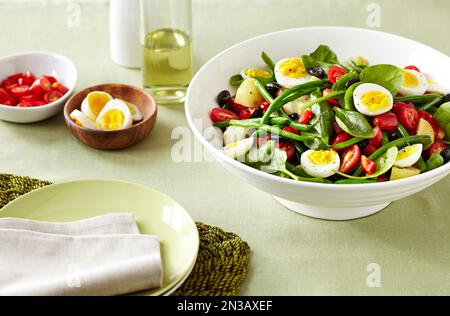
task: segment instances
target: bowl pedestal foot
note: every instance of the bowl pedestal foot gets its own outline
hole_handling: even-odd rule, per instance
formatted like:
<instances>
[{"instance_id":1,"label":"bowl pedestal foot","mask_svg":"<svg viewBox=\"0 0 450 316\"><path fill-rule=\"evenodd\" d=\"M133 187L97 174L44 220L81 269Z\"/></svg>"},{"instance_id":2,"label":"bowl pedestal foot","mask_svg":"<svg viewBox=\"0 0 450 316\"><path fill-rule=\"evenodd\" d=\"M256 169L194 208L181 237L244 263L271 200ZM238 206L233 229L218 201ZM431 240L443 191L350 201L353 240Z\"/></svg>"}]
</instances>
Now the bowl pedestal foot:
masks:
<instances>
[{"instance_id":1,"label":"bowl pedestal foot","mask_svg":"<svg viewBox=\"0 0 450 316\"><path fill-rule=\"evenodd\" d=\"M377 205L361 207L348 207L344 208L332 207L323 207L311 205L303 204L283 199L278 197L274 197L278 202L287 208L297 213L310 217L327 220L340 221L357 219L366 217L377 213L386 208L391 203L388 203Z\"/></svg>"}]
</instances>

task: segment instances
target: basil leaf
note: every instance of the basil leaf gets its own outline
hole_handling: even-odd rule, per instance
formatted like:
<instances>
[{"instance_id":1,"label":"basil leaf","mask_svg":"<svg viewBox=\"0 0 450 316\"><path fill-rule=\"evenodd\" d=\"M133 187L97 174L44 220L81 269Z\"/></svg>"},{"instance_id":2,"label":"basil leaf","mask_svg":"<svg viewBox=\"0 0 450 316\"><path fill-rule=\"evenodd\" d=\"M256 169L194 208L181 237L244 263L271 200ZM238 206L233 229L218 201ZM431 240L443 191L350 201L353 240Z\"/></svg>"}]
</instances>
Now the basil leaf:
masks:
<instances>
[{"instance_id":1,"label":"basil leaf","mask_svg":"<svg viewBox=\"0 0 450 316\"><path fill-rule=\"evenodd\" d=\"M369 179L376 178L388 172L394 165L397 159L398 154L399 152L398 148L396 146L392 147L385 153L379 158L375 161L377 165L377 169L376 172L370 175L363 177L357 177L348 175L344 173L342 173L338 171L337 173L342 176L351 179Z\"/></svg>"},{"instance_id":2,"label":"basil leaf","mask_svg":"<svg viewBox=\"0 0 450 316\"><path fill-rule=\"evenodd\" d=\"M319 62L325 63L328 64L339 64L339 61L336 54L327 46L325 45L320 45L314 52L310 54L310 57Z\"/></svg>"},{"instance_id":3,"label":"basil leaf","mask_svg":"<svg viewBox=\"0 0 450 316\"><path fill-rule=\"evenodd\" d=\"M334 109L336 116L336 121L341 128L346 132L351 135L355 137L368 139L373 137L373 131L371 126L365 116L360 113L356 111L352 111L346 110L336 107L332 108Z\"/></svg>"},{"instance_id":4,"label":"basil leaf","mask_svg":"<svg viewBox=\"0 0 450 316\"><path fill-rule=\"evenodd\" d=\"M365 68L360 75L361 81L367 83L372 83L380 85L387 89L395 96L399 91L403 81L403 74L401 70L397 67L392 65L382 64Z\"/></svg>"}]
</instances>

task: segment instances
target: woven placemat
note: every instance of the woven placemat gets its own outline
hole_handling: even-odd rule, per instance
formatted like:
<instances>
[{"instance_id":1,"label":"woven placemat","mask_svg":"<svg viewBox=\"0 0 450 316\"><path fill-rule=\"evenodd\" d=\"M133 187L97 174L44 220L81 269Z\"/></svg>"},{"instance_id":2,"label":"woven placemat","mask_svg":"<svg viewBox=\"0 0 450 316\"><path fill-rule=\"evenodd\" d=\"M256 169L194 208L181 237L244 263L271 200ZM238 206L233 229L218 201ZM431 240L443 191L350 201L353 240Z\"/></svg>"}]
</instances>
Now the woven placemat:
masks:
<instances>
[{"instance_id":1,"label":"woven placemat","mask_svg":"<svg viewBox=\"0 0 450 316\"><path fill-rule=\"evenodd\" d=\"M178 296L232 296L237 295L241 284L248 272L250 249L249 245L236 234L223 231L222 229L197 222L200 239L200 245L198 257L192 272L186 281L174 294ZM0 208L24 194L41 187L51 184L51 182L24 177L6 174L0 174Z\"/></svg>"}]
</instances>

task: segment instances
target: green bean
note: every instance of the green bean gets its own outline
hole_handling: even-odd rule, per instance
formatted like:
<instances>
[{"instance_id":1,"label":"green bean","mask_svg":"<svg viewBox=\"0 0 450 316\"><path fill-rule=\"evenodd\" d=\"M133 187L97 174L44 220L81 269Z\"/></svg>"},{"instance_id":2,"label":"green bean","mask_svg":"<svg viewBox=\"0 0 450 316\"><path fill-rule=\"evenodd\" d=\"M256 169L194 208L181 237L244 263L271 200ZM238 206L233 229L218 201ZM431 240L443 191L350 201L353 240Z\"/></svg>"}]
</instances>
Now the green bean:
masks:
<instances>
[{"instance_id":1,"label":"green bean","mask_svg":"<svg viewBox=\"0 0 450 316\"><path fill-rule=\"evenodd\" d=\"M436 98L436 99L422 105L418 107L419 110L426 111L435 106L440 104L443 100L445 98L441 96L441 97Z\"/></svg>"},{"instance_id":2,"label":"green bean","mask_svg":"<svg viewBox=\"0 0 450 316\"><path fill-rule=\"evenodd\" d=\"M264 86L259 80L256 80L256 86L263 97L269 104L271 104L275 101L274 100L270 94Z\"/></svg>"},{"instance_id":3,"label":"green bean","mask_svg":"<svg viewBox=\"0 0 450 316\"><path fill-rule=\"evenodd\" d=\"M410 136L408 132L404 126L400 123L398 123L397 130L401 136L402 137L408 137ZM409 142L408 145L410 145Z\"/></svg>"},{"instance_id":4,"label":"green bean","mask_svg":"<svg viewBox=\"0 0 450 316\"><path fill-rule=\"evenodd\" d=\"M433 94L425 94L427 95L414 96L402 97L398 97L394 98L394 102L408 102L417 103L421 102L422 103L426 102L430 102L436 99L441 97L441 95Z\"/></svg>"},{"instance_id":5,"label":"green bean","mask_svg":"<svg viewBox=\"0 0 450 316\"><path fill-rule=\"evenodd\" d=\"M262 127L261 118L254 118L256 119L240 120L233 120L221 122L214 123L213 126L221 128L232 126L236 126L250 128L257 128ZM292 121L288 118L282 117L270 117L270 124L275 125L287 125L297 130L302 131L308 131L310 130L315 126L311 125L306 125L297 123Z\"/></svg>"},{"instance_id":6,"label":"green bean","mask_svg":"<svg viewBox=\"0 0 450 316\"><path fill-rule=\"evenodd\" d=\"M275 63L273 61L266 52L263 51L261 57L264 62L271 71L273 72L275 67Z\"/></svg>"},{"instance_id":7,"label":"green bean","mask_svg":"<svg viewBox=\"0 0 450 316\"><path fill-rule=\"evenodd\" d=\"M373 161L377 160L379 158L391 148L394 147L403 147L409 144L414 144L421 143L425 145L430 145L431 143L431 138L428 136L411 136L407 137L404 137L393 141L383 146L370 156L369 159ZM360 176L362 172L362 168L358 168L358 169L354 174L354 176Z\"/></svg>"},{"instance_id":8,"label":"green bean","mask_svg":"<svg viewBox=\"0 0 450 316\"><path fill-rule=\"evenodd\" d=\"M354 179L345 179L343 180L339 180L334 183L337 184L344 185L349 184L368 184L377 183L377 181L376 180Z\"/></svg>"},{"instance_id":9,"label":"green bean","mask_svg":"<svg viewBox=\"0 0 450 316\"><path fill-rule=\"evenodd\" d=\"M262 122L266 125L269 121L270 115L275 112L279 110L282 106L291 101L285 101L295 92L303 92L308 89L315 88L321 86L328 81L322 80L318 80L316 81L312 81L299 85L293 87L284 91L281 95L277 97L266 112L263 118ZM302 95L309 94L306 93ZM290 100L292 101L296 99Z\"/></svg>"},{"instance_id":10,"label":"green bean","mask_svg":"<svg viewBox=\"0 0 450 316\"><path fill-rule=\"evenodd\" d=\"M259 129L267 131L271 133L277 134L282 137L290 139L297 141L305 142L306 141L311 140L316 137L314 136L302 136L292 133L283 130L279 128L274 126L266 125L263 124L258 127Z\"/></svg>"},{"instance_id":11,"label":"green bean","mask_svg":"<svg viewBox=\"0 0 450 316\"><path fill-rule=\"evenodd\" d=\"M317 99L301 107L304 109L310 108L311 107L315 104L318 104L332 98L335 98L342 95L346 93L346 91L335 91L337 92L333 92L323 97Z\"/></svg>"},{"instance_id":12,"label":"green bean","mask_svg":"<svg viewBox=\"0 0 450 316\"><path fill-rule=\"evenodd\" d=\"M214 123L213 126L221 128L229 127L230 126L234 126L248 128L259 128L261 125L260 121L257 120L259 119L250 119L248 120L234 120L219 122Z\"/></svg>"},{"instance_id":13,"label":"green bean","mask_svg":"<svg viewBox=\"0 0 450 316\"><path fill-rule=\"evenodd\" d=\"M383 131L382 136L382 145L385 145L389 143L389 139L385 131L384 133Z\"/></svg>"},{"instance_id":14,"label":"green bean","mask_svg":"<svg viewBox=\"0 0 450 316\"><path fill-rule=\"evenodd\" d=\"M360 142L365 140L366 139L356 137L344 142L342 142L338 144L332 146L333 149L343 149L354 145Z\"/></svg>"},{"instance_id":15,"label":"green bean","mask_svg":"<svg viewBox=\"0 0 450 316\"><path fill-rule=\"evenodd\" d=\"M287 117L271 117L270 120L270 124L273 125L287 125L297 130L302 131L307 131L311 130L314 126L312 125L308 125L297 123L291 120Z\"/></svg>"}]
</instances>

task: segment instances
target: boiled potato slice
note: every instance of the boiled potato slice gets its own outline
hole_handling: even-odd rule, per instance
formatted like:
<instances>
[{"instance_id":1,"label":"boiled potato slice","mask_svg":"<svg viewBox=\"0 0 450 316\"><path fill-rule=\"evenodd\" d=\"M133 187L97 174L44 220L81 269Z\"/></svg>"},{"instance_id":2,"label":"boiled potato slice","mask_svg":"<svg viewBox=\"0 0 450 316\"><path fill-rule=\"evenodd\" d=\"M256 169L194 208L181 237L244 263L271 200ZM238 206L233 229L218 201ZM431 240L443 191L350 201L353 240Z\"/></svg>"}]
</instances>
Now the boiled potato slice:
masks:
<instances>
[{"instance_id":1,"label":"boiled potato slice","mask_svg":"<svg viewBox=\"0 0 450 316\"><path fill-rule=\"evenodd\" d=\"M432 144L434 143L435 135L434 130L430 123L424 119L422 117L419 122L418 128L417 131L417 135L422 136L430 136L431 140L432 140ZM429 146L425 148L428 149Z\"/></svg>"},{"instance_id":2,"label":"boiled potato slice","mask_svg":"<svg viewBox=\"0 0 450 316\"><path fill-rule=\"evenodd\" d=\"M235 98L235 102L246 107L253 108L257 107L259 105L263 98L256 86L256 80L252 78L248 78L241 84L237 91L236 97Z\"/></svg>"},{"instance_id":3,"label":"boiled potato slice","mask_svg":"<svg viewBox=\"0 0 450 316\"><path fill-rule=\"evenodd\" d=\"M419 175L421 173L420 169L413 167L405 168L393 167L391 174L390 180L392 181L397 180L403 179Z\"/></svg>"}]
</instances>

